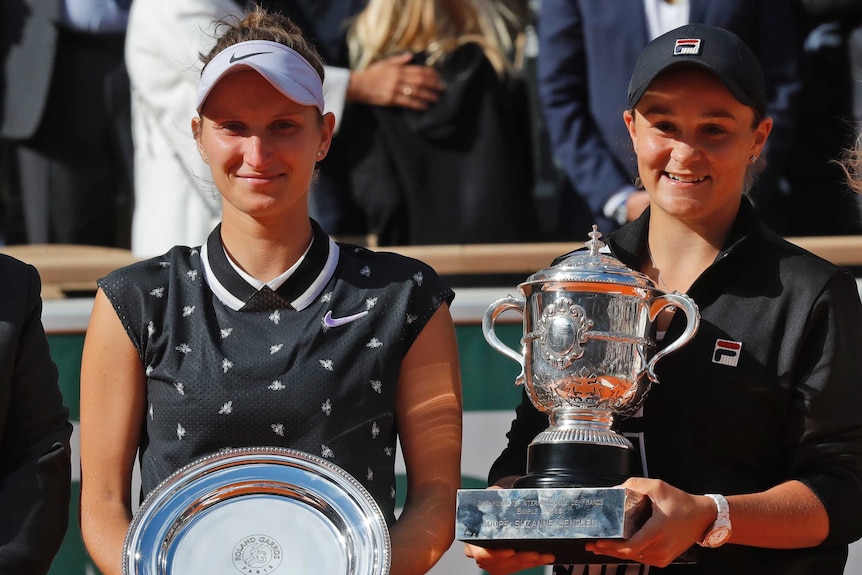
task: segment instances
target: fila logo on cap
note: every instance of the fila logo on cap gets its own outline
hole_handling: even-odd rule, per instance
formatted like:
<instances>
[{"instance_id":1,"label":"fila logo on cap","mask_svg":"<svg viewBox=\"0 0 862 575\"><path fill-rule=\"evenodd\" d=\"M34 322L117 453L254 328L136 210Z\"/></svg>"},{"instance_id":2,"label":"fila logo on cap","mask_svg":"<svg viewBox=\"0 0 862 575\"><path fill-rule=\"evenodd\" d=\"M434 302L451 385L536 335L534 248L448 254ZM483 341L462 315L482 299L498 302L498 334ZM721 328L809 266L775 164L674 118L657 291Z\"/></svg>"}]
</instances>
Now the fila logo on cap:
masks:
<instances>
[{"instance_id":1,"label":"fila logo on cap","mask_svg":"<svg viewBox=\"0 0 862 575\"><path fill-rule=\"evenodd\" d=\"M712 358L712 362L733 367L737 366L741 352L742 344L743 343L719 339L716 342Z\"/></svg>"},{"instance_id":2,"label":"fila logo on cap","mask_svg":"<svg viewBox=\"0 0 862 575\"><path fill-rule=\"evenodd\" d=\"M673 55L699 55L701 48L701 39L677 39L674 45Z\"/></svg>"}]
</instances>

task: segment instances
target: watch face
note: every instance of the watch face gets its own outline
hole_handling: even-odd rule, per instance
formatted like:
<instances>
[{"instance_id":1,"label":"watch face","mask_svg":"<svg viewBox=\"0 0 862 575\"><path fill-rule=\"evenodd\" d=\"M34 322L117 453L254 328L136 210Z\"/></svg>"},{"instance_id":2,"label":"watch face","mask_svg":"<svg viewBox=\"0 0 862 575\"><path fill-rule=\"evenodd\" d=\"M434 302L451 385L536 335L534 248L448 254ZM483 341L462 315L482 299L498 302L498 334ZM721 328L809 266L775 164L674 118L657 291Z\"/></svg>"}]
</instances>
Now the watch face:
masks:
<instances>
[{"instance_id":1,"label":"watch face","mask_svg":"<svg viewBox=\"0 0 862 575\"><path fill-rule=\"evenodd\" d=\"M711 547L717 547L726 542L730 535L730 529L724 525L713 530L706 538L706 546Z\"/></svg>"}]
</instances>

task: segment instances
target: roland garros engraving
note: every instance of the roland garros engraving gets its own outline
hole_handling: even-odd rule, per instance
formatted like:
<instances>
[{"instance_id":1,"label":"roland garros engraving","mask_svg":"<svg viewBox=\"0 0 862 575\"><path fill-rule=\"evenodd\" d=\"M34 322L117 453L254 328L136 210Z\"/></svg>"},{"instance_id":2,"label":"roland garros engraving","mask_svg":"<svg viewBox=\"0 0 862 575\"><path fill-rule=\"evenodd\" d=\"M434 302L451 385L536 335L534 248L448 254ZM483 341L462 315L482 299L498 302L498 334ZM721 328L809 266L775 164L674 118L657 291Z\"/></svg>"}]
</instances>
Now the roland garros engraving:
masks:
<instances>
[{"instance_id":1,"label":"roland garros engraving","mask_svg":"<svg viewBox=\"0 0 862 575\"><path fill-rule=\"evenodd\" d=\"M244 538L235 545L232 554L233 563L237 570L244 574L255 575L272 573L278 568L283 558L282 546L271 537L266 535L253 535Z\"/></svg>"}]
</instances>

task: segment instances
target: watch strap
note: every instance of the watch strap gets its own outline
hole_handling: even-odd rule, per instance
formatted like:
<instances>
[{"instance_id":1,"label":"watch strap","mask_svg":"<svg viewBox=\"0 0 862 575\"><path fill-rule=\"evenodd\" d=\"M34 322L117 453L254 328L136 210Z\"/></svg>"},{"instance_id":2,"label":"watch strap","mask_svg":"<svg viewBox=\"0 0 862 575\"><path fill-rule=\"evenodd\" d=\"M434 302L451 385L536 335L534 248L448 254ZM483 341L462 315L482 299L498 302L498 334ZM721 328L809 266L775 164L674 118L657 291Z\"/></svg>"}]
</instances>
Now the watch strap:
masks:
<instances>
[{"instance_id":1,"label":"watch strap","mask_svg":"<svg viewBox=\"0 0 862 575\"><path fill-rule=\"evenodd\" d=\"M713 500L716 506L716 518L699 543L699 545L706 547L717 547L724 544L729 538L731 530L731 525L729 513L729 506L725 497L720 494L705 494L705 496ZM714 537L719 530L725 533L723 539L716 541Z\"/></svg>"}]
</instances>

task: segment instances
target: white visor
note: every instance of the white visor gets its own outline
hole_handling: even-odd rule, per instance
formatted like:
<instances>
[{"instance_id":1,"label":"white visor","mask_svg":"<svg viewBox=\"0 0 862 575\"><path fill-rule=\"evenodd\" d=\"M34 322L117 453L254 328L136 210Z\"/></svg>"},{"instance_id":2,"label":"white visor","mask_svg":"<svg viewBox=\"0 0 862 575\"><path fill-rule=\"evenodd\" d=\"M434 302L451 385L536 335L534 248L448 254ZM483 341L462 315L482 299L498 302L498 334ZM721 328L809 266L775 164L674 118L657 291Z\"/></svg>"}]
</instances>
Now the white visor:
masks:
<instances>
[{"instance_id":1,"label":"white visor","mask_svg":"<svg viewBox=\"0 0 862 575\"><path fill-rule=\"evenodd\" d=\"M202 105L216 84L224 77L245 68L254 69L280 92L292 101L308 106L315 106L323 115L324 111L324 103L321 79L314 67L296 51L278 42L256 40L238 43L227 48L214 57L203 69L200 80L196 110L200 114Z\"/></svg>"}]
</instances>

